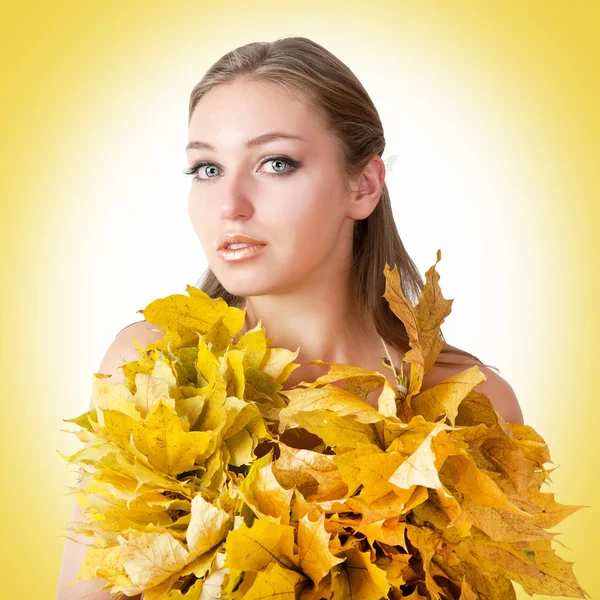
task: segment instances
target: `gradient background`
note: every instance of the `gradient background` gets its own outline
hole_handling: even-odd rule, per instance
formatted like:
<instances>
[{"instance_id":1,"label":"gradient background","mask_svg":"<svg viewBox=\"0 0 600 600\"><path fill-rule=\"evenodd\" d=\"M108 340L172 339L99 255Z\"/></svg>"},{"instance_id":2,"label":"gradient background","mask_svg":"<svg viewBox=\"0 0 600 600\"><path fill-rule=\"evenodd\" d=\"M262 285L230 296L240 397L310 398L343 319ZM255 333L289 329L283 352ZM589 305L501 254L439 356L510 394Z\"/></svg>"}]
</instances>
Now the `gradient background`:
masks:
<instances>
[{"instance_id":1,"label":"gradient background","mask_svg":"<svg viewBox=\"0 0 600 600\"><path fill-rule=\"evenodd\" d=\"M4 285L2 291L2 379L6 385L2 403L3 598L54 598L72 500L65 486L76 479L56 450L70 455L82 446L63 421L88 410L92 375L119 329L142 318L136 312L158 297L185 292L186 284L194 285L207 264L186 213L190 180L184 175L189 93L206 69L224 53L247 42L297 35L312 38L342 59L362 81L379 110L386 129L387 179L402 240L423 274L434 262L437 248L443 252L438 268L443 295L456 301L442 329L448 341L498 367L519 398L526 421L546 439L555 465L551 490L560 503L588 505L557 526L556 553L570 561L583 589L600 599L597 551L600 515L599 400L597 391L600 290L598 273L600 86L600 18L595 2L343 2L259 3L147 2L76 2L28 3L4 9L0 24L3 49L1 255Z\"/></svg>"}]
</instances>

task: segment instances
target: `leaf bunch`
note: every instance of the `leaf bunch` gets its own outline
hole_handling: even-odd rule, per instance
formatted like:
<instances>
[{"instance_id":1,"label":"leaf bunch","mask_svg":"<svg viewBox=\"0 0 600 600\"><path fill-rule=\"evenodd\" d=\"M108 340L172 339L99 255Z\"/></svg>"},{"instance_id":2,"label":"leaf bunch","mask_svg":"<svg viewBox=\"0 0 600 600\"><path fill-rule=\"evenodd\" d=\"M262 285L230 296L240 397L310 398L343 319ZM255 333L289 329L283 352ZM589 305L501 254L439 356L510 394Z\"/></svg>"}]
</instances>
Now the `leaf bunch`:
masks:
<instances>
[{"instance_id":1,"label":"leaf bunch","mask_svg":"<svg viewBox=\"0 0 600 600\"><path fill-rule=\"evenodd\" d=\"M403 294L398 270L385 267L385 299L408 333L411 350L403 358L410 366L410 378L396 374L396 388L383 374L348 365L313 361L330 367L328 374L285 391L282 386L296 367L297 351L271 347L262 323L240 336L246 313L187 285L187 294L155 300L140 313L166 331L162 339L143 348L135 343L140 359L123 366L125 382L112 386L103 374L93 375L93 409L70 421L81 427L75 434L87 446L65 460L80 467L82 485L73 489L87 519L72 528L95 539L75 580L104 578L115 598L143 593L144 600L228 598L293 600L346 599L517 599L512 582L518 582L527 593L589 598L572 573L571 563L554 554L550 529L582 506L562 505L540 487L550 481L550 455L546 442L532 427L504 421L485 395L473 389L487 378L476 365L422 392L423 375L432 367L442 348L440 328L453 303L442 297L435 268L442 255L438 252L436 264L426 272L426 283L415 306ZM376 409L365 400L368 393L380 388Z\"/></svg>"}]
</instances>

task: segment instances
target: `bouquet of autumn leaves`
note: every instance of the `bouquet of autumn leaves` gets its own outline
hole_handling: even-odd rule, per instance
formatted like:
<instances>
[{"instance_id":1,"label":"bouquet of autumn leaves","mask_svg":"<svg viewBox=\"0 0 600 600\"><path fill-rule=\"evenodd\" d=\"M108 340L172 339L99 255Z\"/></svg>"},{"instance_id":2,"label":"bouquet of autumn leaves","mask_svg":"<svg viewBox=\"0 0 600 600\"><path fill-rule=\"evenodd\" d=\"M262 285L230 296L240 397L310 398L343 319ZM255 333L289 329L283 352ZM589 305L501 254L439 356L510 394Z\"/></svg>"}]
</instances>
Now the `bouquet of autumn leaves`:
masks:
<instances>
[{"instance_id":1,"label":"bouquet of autumn leaves","mask_svg":"<svg viewBox=\"0 0 600 600\"><path fill-rule=\"evenodd\" d=\"M102 578L115 599L142 593L144 600L175 599L361 599L515 599L514 580L528 593L587 598L567 562L556 555L550 545L555 534L546 531L583 506L563 506L540 487L550 478L544 463L551 462L547 445L531 426L504 422L485 395L472 389L487 378L475 365L421 393L422 380L443 347L440 328L453 303L442 297L435 265L429 269L417 306L403 295L398 272L385 264L385 299L407 329L411 348L403 359L411 365L409 382L392 367L399 386L392 386L384 375L348 365L313 361L330 367L328 374L285 391L282 385L296 367L297 352L270 346L261 323L239 337L246 313L187 285L188 296L174 295L153 301L141 314L166 331L162 339L144 348L135 343L140 359L123 365L124 383L113 386L104 374L93 374L93 409L70 421L82 428L75 433L87 447L64 459L81 467L81 486L72 488L88 521L72 524L72 529L94 538L76 580ZM365 400L368 393L381 387L377 409ZM332 383L346 379L344 388Z\"/></svg>"}]
</instances>

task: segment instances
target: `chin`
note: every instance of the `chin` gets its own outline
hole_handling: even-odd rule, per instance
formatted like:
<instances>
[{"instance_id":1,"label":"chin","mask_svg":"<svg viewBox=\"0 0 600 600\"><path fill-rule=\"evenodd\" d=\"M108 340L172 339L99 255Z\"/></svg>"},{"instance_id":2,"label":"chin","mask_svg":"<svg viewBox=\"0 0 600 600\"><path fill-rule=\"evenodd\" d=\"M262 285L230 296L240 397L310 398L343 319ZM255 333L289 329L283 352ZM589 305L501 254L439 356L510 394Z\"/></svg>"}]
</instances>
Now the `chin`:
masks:
<instances>
[{"instance_id":1,"label":"chin","mask_svg":"<svg viewBox=\"0 0 600 600\"><path fill-rule=\"evenodd\" d=\"M243 297L264 295L269 293L272 289L272 285L268 285L266 286L258 284L255 277L254 279L250 273L247 281L241 280L246 278L231 276L231 275L221 278L215 273L224 288L231 294Z\"/></svg>"}]
</instances>

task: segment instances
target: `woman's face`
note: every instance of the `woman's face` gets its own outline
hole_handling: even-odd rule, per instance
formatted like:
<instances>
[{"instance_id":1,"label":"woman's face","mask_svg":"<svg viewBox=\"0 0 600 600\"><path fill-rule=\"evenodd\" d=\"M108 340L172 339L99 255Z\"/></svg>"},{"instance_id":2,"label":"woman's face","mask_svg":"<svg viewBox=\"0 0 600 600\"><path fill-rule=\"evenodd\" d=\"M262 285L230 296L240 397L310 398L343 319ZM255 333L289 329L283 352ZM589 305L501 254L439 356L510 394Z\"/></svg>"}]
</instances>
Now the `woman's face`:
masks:
<instances>
[{"instance_id":1,"label":"woman's face","mask_svg":"<svg viewBox=\"0 0 600 600\"><path fill-rule=\"evenodd\" d=\"M189 142L206 142L215 148L211 151L192 147L187 150L189 166L193 168L201 160L211 164L201 166L193 173L189 198L189 215L212 270L227 291L235 295L250 296L291 292L301 284L310 285L350 264L354 220L349 218L348 199L339 165L337 144L307 105L263 83L237 83L217 86L204 96L194 109L189 128ZM243 233L267 243L259 255L240 261L226 261L217 252L217 243L221 235L228 232ZM279 131L302 139L275 139L259 145L246 146L247 140ZM286 157L294 161L293 166L281 161Z\"/></svg>"}]
</instances>

